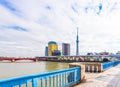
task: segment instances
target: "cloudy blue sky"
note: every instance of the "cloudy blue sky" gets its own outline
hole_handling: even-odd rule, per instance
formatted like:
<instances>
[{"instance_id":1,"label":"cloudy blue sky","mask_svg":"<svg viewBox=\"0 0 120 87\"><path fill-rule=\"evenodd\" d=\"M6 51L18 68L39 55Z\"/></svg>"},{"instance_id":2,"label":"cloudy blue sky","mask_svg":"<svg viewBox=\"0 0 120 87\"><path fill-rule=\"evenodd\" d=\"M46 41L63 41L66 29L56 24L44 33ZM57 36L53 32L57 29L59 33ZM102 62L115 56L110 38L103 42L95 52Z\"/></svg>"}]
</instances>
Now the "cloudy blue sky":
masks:
<instances>
[{"instance_id":1,"label":"cloudy blue sky","mask_svg":"<svg viewBox=\"0 0 120 87\"><path fill-rule=\"evenodd\" d=\"M70 43L71 45L71 55L75 55L76 45L76 29L78 26L79 30L79 42L80 40L79 46L80 54L85 54L88 52L96 52L107 51L115 53L116 52L120 50L120 0L0 0L0 56L15 56L20 57L18 56L25 57L44 56L45 48L45 46L47 46L48 41L54 41L58 42L59 48L60 50L61 48L61 43L63 42Z\"/></svg>"}]
</instances>

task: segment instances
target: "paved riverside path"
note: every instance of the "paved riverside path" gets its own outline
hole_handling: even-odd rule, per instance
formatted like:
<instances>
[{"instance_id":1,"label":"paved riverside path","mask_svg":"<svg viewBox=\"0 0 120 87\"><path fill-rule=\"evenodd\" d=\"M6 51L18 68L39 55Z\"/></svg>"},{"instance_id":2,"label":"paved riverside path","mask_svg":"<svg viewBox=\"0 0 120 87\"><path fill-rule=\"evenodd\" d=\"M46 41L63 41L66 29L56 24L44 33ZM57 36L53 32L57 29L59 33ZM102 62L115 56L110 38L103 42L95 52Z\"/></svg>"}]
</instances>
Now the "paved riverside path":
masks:
<instances>
[{"instance_id":1,"label":"paved riverside path","mask_svg":"<svg viewBox=\"0 0 120 87\"><path fill-rule=\"evenodd\" d=\"M80 83L81 84L74 86L77 87L120 87L120 64L107 70L101 73L86 73L86 78L87 78L86 82Z\"/></svg>"}]
</instances>

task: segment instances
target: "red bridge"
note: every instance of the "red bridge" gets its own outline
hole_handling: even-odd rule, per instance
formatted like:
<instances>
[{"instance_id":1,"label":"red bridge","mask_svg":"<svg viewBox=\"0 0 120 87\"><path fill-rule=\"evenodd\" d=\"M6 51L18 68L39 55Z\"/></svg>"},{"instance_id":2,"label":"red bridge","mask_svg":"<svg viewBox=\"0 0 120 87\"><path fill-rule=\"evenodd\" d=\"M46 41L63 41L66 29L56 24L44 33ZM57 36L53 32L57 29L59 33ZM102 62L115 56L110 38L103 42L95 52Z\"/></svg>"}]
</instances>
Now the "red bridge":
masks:
<instances>
[{"instance_id":1,"label":"red bridge","mask_svg":"<svg viewBox=\"0 0 120 87\"><path fill-rule=\"evenodd\" d=\"M12 61L10 62L14 62L20 60L30 60L35 61L33 62L39 61L42 59L40 58L16 58L12 57L14 58L10 57L0 57L0 61L7 60Z\"/></svg>"}]
</instances>

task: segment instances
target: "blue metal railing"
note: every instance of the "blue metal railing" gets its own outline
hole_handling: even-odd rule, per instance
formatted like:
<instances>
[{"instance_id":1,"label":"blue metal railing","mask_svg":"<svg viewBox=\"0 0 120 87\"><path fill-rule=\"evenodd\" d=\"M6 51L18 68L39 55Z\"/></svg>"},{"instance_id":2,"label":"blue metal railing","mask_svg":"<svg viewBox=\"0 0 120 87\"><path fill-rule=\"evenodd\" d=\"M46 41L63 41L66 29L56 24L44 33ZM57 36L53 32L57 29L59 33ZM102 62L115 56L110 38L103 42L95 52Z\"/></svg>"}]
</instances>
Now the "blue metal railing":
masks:
<instances>
[{"instance_id":1,"label":"blue metal railing","mask_svg":"<svg viewBox=\"0 0 120 87\"><path fill-rule=\"evenodd\" d=\"M80 81L80 76L81 78L80 73L80 67L76 67L72 68L61 70L51 72L40 74L36 74L28 76L24 76L16 78L12 78L3 80L0 80L0 87L68 87L73 85Z\"/></svg>"},{"instance_id":2,"label":"blue metal railing","mask_svg":"<svg viewBox=\"0 0 120 87\"><path fill-rule=\"evenodd\" d=\"M111 67L118 65L120 62L120 60L111 62L103 63L102 65L102 69L103 71Z\"/></svg>"}]
</instances>

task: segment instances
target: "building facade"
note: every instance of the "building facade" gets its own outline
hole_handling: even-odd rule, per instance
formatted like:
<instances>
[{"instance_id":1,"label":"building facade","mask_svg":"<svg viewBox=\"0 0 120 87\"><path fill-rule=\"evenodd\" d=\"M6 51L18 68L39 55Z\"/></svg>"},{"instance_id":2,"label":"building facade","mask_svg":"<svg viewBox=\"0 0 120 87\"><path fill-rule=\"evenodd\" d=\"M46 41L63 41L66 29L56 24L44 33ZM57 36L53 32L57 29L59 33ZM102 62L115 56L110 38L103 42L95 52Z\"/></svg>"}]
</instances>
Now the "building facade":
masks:
<instances>
[{"instance_id":1,"label":"building facade","mask_svg":"<svg viewBox=\"0 0 120 87\"><path fill-rule=\"evenodd\" d=\"M45 49L45 56L48 56L48 46L46 46Z\"/></svg>"},{"instance_id":2,"label":"building facade","mask_svg":"<svg viewBox=\"0 0 120 87\"><path fill-rule=\"evenodd\" d=\"M62 51L63 55L70 55L70 44L68 43L62 43Z\"/></svg>"},{"instance_id":3,"label":"building facade","mask_svg":"<svg viewBox=\"0 0 120 87\"><path fill-rule=\"evenodd\" d=\"M48 56L54 56L52 55L56 49L57 50L58 50L58 46L56 42L52 41L51 41L49 42L48 43Z\"/></svg>"}]
</instances>

